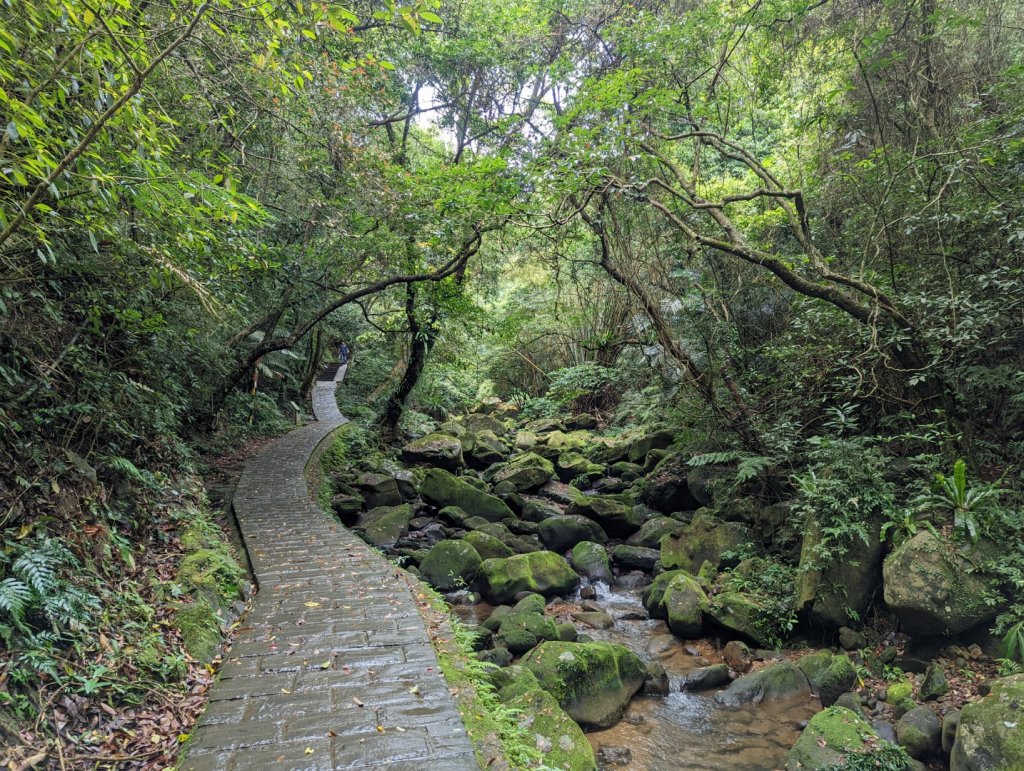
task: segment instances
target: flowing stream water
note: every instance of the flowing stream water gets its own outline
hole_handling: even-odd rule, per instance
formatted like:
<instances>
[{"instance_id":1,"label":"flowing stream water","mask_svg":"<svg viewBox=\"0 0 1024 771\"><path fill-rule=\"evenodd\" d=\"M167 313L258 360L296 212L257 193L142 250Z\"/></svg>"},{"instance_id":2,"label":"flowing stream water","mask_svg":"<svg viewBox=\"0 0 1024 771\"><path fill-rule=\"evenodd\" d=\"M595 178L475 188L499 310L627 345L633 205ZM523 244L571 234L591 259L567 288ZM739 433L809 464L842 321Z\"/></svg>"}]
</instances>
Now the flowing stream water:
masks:
<instances>
[{"instance_id":1,"label":"flowing stream water","mask_svg":"<svg viewBox=\"0 0 1024 771\"><path fill-rule=\"evenodd\" d=\"M800 736L798 725L822 708L816 699L803 698L787 702L764 703L735 710L723 710L713 700L715 690L700 692L679 691L679 682L694 669L723 661L713 645L706 641L684 642L670 635L663 621L634 618L645 614L637 591L614 589L598 582L595 601L616 619L614 626L606 630L586 630L594 639L625 644L646 660L656 660L665 667L671 683L669 696L636 696L630 704L624 719L611 728L589 733L588 738L597 753L603 748L625 748L629 750L628 762L623 753L607 752L606 758L622 757L624 767L640 771L769 771L783 767L785 754Z\"/></svg>"},{"instance_id":2,"label":"flowing stream water","mask_svg":"<svg viewBox=\"0 0 1024 771\"><path fill-rule=\"evenodd\" d=\"M690 671L723 661L713 645L707 640L683 642L670 634L664 622L648 619L637 590L613 588L598 582L594 601L616 620L609 629L590 629L577 622L577 627L594 639L626 645L644 659L661 662L670 678L670 693L666 696L635 696L627 708L623 721L608 729L587 733L604 770L619 767L639 771L766 771L783 768L785 754L799 736L798 725L822 708L817 699L803 698L794 701L764 703L735 710L722 709L713 700L715 690L700 692L681 691L678 684ZM490 614L489 605L455 607L465 621L474 623ZM579 599L548 608L562 621L572 621L572 612L578 609Z\"/></svg>"}]
</instances>

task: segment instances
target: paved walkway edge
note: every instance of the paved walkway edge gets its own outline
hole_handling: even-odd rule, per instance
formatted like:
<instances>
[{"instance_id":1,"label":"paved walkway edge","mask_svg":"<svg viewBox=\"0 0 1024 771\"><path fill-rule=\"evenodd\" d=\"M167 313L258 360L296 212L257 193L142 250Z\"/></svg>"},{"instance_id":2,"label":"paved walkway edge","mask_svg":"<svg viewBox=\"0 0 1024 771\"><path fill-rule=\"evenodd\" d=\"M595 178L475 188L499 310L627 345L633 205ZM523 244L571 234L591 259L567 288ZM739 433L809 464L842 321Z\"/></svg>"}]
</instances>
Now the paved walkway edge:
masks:
<instances>
[{"instance_id":1,"label":"paved walkway edge","mask_svg":"<svg viewBox=\"0 0 1024 771\"><path fill-rule=\"evenodd\" d=\"M234 496L235 513L259 589L210 693L210 701L194 732L180 771L237 771L263 769L365 769L463 771L479 768L463 723L442 674L413 593L417 584L407 573L388 562L313 502L303 472L319 446L347 420L340 414L333 391L347 369L342 366L334 381L316 382L312 398L316 421L278 438L246 464Z\"/></svg>"}]
</instances>

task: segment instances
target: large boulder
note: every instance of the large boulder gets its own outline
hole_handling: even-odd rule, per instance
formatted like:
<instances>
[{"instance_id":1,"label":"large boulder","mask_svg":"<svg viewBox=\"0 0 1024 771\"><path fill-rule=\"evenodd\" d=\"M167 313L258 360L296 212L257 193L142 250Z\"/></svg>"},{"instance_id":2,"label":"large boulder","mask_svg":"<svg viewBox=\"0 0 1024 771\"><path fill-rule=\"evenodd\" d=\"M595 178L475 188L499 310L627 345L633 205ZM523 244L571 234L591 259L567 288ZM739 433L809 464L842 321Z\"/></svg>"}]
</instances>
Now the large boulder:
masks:
<instances>
[{"instance_id":1,"label":"large boulder","mask_svg":"<svg viewBox=\"0 0 1024 771\"><path fill-rule=\"evenodd\" d=\"M660 608L663 613L670 631L683 638L695 638L700 636L703 630L703 613L707 606L707 596L694 578L686 573L679 573L673 577L664 590Z\"/></svg>"},{"instance_id":2,"label":"large boulder","mask_svg":"<svg viewBox=\"0 0 1024 771\"><path fill-rule=\"evenodd\" d=\"M567 514L584 516L600 524L603 530L612 538L625 538L640 529L641 523L640 519L631 506L611 498L600 496L589 496L572 503L567 507Z\"/></svg>"},{"instance_id":3,"label":"large boulder","mask_svg":"<svg viewBox=\"0 0 1024 771\"><path fill-rule=\"evenodd\" d=\"M503 462L509 458L509 450L493 431L484 430L477 432L468 432L460 436L459 440L462 445L464 458L468 460L469 465L477 469L484 469L494 464Z\"/></svg>"},{"instance_id":4,"label":"large boulder","mask_svg":"<svg viewBox=\"0 0 1024 771\"><path fill-rule=\"evenodd\" d=\"M571 718L585 728L607 728L618 721L632 696L641 688L647 675L647 668L637 655L623 645L607 643L544 642L528 653L522 660L521 664L534 673L541 688L550 693Z\"/></svg>"},{"instance_id":5,"label":"large boulder","mask_svg":"<svg viewBox=\"0 0 1024 771\"><path fill-rule=\"evenodd\" d=\"M570 562L576 572L592 581L600 581L610 584L612 580L612 574L607 552L604 546L597 542L589 541L581 541L572 548Z\"/></svg>"},{"instance_id":6,"label":"large boulder","mask_svg":"<svg viewBox=\"0 0 1024 771\"><path fill-rule=\"evenodd\" d=\"M394 546L397 541L408 533L409 524L414 514L412 506L407 504L397 506L385 507L378 507L362 515L359 520L358 527L368 542L379 548L386 548Z\"/></svg>"},{"instance_id":7,"label":"large boulder","mask_svg":"<svg viewBox=\"0 0 1024 771\"><path fill-rule=\"evenodd\" d=\"M941 736L942 730L941 721L929 707L920 706L909 710L899 720L896 726L896 732L898 744L905 749L910 756L919 760L928 758L938 753L941 748Z\"/></svg>"},{"instance_id":8,"label":"large boulder","mask_svg":"<svg viewBox=\"0 0 1024 771\"><path fill-rule=\"evenodd\" d=\"M674 433L667 429L660 429L635 440L628 446L627 457L628 461L642 464L650 451L669 448L673 443L675 439Z\"/></svg>"},{"instance_id":9,"label":"large boulder","mask_svg":"<svg viewBox=\"0 0 1024 771\"><path fill-rule=\"evenodd\" d=\"M819 552L824 537L818 518L811 515L806 523L803 534L797 585L797 609L806 614L812 624L833 629L850 624L865 611L881 580L882 545L879 536L880 523L870 519L867 525L867 542L859 538L852 538L845 544L846 552L842 559L829 559L823 568Z\"/></svg>"},{"instance_id":10,"label":"large boulder","mask_svg":"<svg viewBox=\"0 0 1024 771\"><path fill-rule=\"evenodd\" d=\"M658 516L644 522L640 529L626 540L626 544L658 549L662 539L667 535L677 535L686 529L686 523L672 518Z\"/></svg>"},{"instance_id":11,"label":"large boulder","mask_svg":"<svg viewBox=\"0 0 1024 771\"><path fill-rule=\"evenodd\" d=\"M540 523L538 535L545 547L552 551L561 553L571 548L582 541L593 541L599 543L606 543L608 539L606 534L596 522L581 516L562 515L548 518Z\"/></svg>"},{"instance_id":12,"label":"large boulder","mask_svg":"<svg viewBox=\"0 0 1024 771\"><path fill-rule=\"evenodd\" d=\"M507 432L505 425L499 420L493 416L479 413L474 413L466 415L459 419L459 422L466 431L472 433L479 433L485 431L491 432L498 436L504 436Z\"/></svg>"},{"instance_id":13,"label":"large boulder","mask_svg":"<svg viewBox=\"0 0 1024 771\"><path fill-rule=\"evenodd\" d=\"M559 635L556 622L551 618L546 616L541 612L515 611L503 617L498 632L493 640L496 647L505 647L514 655L521 655L535 647L544 640L557 640Z\"/></svg>"},{"instance_id":14,"label":"large boulder","mask_svg":"<svg viewBox=\"0 0 1024 771\"><path fill-rule=\"evenodd\" d=\"M499 558L511 557L515 554L514 550L500 540L496 537L479 530L473 530L466 533L463 539L466 543L470 544L478 553L482 559Z\"/></svg>"},{"instance_id":15,"label":"large boulder","mask_svg":"<svg viewBox=\"0 0 1024 771\"><path fill-rule=\"evenodd\" d=\"M516 490L520 492L529 492L540 488L555 475L554 467L551 461L531 452L527 452L516 456L491 476L491 481L496 484L503 482L507 482L515 486Z\"/></svg>"},{"instance_id":16,"label":"large boulder","mask_svg":"<svg viewBox=\"0 0 1024 771\"><path fill-rule=\"evenodd\" d=\"M644 503L661 512L669 513L696 510L700 505L690 492L686 477L691 469L685 459L680 454L672 453L662 459L645 479L642 486L641 498Z\"/></svg>"},{"instance_id":17,"label":"large boulder","mask_svg":"<svg viewBox=\"0 0 1024 771\"><path fill-rule=\"evenodd\" d=\"M465 465L462 450L462 444L458 439L446 434L434 432L407 444L401 450L403 460L410 463L421 463L453 471L457 470Z\"/></svg>"},{"instance_id":18,"label":"large boulder","mask_svg":"<svg viewBox=\"0 0 1024 771\"><path fill-rule=\"evenodd\" d=\"M740 592L723 592L715 596L708 606L707 615L723 628L727 629L760 646L768 646L774 642L769 626L765 608L757 599L749 594Z\"/></svg>"},{"instance_id":19,"label":"large boulder","mask_svg":"<svg viewBox=\"0 0 1024 771\"><path fill-rule=\"evenodd\" d=\"M663 605L664 594L670 583L678 576L684 576L695 580L693 576L687 571L679 569L661 573L645 588L641 596L642 603L652 619L662 619L666 617Z\"/></svg>"},{"instance_id":20,"label":"large boulder","mask_svg":"<svg viewBox=\"0 0 1024 771\"><path fill-rule=\"evenodd\" d=\"M389 475L374 473L363 473L357 477L355 484L362 494L368 508L396 506L403 504L403 498L396 480Z\"/></svg>"},{"instance_id":21,"label":"large boulder","mask_svg":"<svg viewBox=\"0 0 1024 771\"><path fill-rule=\"evenodd\" d=\"M546 596L567 595L579 586L579 577L560 555L545 550L503 558L494 558L482 561L479 572L479 580L484 598L492 604L506 603L514 598L519 592L528 591Z\"/></svg>"},{"instance_id":22,"label":"large boulder","mask_svg":"<svg viewBox=\"0 0 1024 771\"><path fill-rule=\"evenodd\" d=\"M810 686L804 674L793 664L786 662L774 664L736 679L724 690L717 693L714 698L715 702L724 707L732 709L748 704L757 704L763 701L776 701L809 697L811 692Z\"/></svg>"},{"instance_id":23,"label":"large boulder","mask_svg":"<svg viewBox=\"0 0 1024 771\"><path fill-rule=\"evenodd\" d=\"M620 544L613 547L611 554L612 560L622 571L639 570L649 573L653 572L660 556L659 550L638 546L633 546L625 544Z\"/></svg>"},{"instance_id":24,"label":"large boulder","mask_svg":"<svg viewBox=\"0 0 1024 771\"><path fill-rule=\"evenodd\" d=\"M883 566L884 600L906 631L918 635L956 634L994 618L998 609L985 601L989 584L986 575L973 569L988 557L992 546L983 544L965 551L924 528L898 547L886 559Z\"/></svg>"},{"instance_id":25,"label":"large boulder","mask_svg":"<svg viewBox=\"0 0 1024 771\"><path fill-rule=\"evenodd\" d=\"M988 695L977 701L966 704L962 709L950 761L950 771L987 771L999 769L1024 769L1024 673L993 681Z\"/></svg>"},{"instance_id":26,"label":"large boulder","mask_svg":"<svg viewBox=\"0 0 1024 771\"><path fill-rule=\"evenodd\" d=\"M661 562L665 569L681 568L696 574L704 562L708 561L716 568L721 566L724 554L735 551L742 545L752 540L750 528L740 523L718 521L709 511L702 511L677 535L668 534L661 540Z\"/></svg>"},{"instance_id":27,"label":"large boulder","mask_svg":"<svg viewBox=\"0 0 1024 771\"><path fill-rule=\"evenodd\" d=\"M785 771L828 771L847 767L848 761L857 756L869 756L888 745L862 717L853 711L844 707L832 706L814 715L786 756ZM898 766L885 766L896 771L904 771ZM862 764L857 768L869 766ZM909 771L908 764L903 767Z\"/></svg>"},{"instance_id":28,"label":"large boulder","mask_svg":"<svg viewBox=\"0 0 1024 771\"><path fill-rule=\"evenodd\" d=\"M471 484L442 469L432 467L426 473L420 487L420 493L425 500L439 508L455 506L463 510L471 516L482 517L495 523L507 518L514 518L514 514L502 500L478 489Z\"/></svg>"},{"instance_id":29,"label":"large boulder","mask_svg":"<svg viewBox=\"0 0 1024 771\"><path fill-rule=\"evenodd\" d=\"M420 577L441 591L449 591L466 587L475 579L482 560L480 555L470 543L462 540L445 540L434 545L419 564Z\"/></svg>"},{"instance_id":30,"label":"large boulder","mask_svg":"<svg viewBox=\"0 0 1024 771\"><path fill-rule=\"evenodd\" d=\"M505 701L505 705L520 712L519 725L533 740L535 747L543 754L545 766L566 771L593 771L597 766L593 749L579 725L561 708L555 698L547 692L538 688L523 692Z\"/></svg>"},{"instance_id":31,"label":"large boulder","mask_svg":"<svg viewBox=\"0 0 1024 771\"><path fill-rule=\"evenodd\" d=\"M813 691L817 693L821 702L824 707L832 706L842 694L851 690L857 679L857 674L848 656L844 655L834 655L826 650L799 658L795 664L804 673Z\"/></svg>"},{"instance_id":32,"label":"large boulder","mask_svg":"<svg viewBox=\"0 0 1024 771\"><path fill-rule=\"evenodd\" d=\"M585 477L590 481L601 477L604 470L603 466L591 462L588 458L577 452L569 452L558 456L555 465L558 476L563 482L569 482L580 477Z\"/></svg>"}]
</instances>

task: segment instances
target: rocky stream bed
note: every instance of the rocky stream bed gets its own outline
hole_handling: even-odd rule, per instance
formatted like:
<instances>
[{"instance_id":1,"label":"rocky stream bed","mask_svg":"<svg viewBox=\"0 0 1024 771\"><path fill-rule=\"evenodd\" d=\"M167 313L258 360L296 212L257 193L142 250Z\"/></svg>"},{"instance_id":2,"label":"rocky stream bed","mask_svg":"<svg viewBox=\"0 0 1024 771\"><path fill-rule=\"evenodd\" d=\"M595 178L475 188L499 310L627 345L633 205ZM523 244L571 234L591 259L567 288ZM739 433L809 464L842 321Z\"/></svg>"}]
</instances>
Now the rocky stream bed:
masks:
<instances>
[{"instance_id":1,"label":"rocky stream bed","mask_svg":"<svg viewBox=\"0 0 1024 771\"><path fill-rule=\"evenodd\" d=\"M795 630L756 588L771 564L758 554L784 524L788 503L739 497L717 500L715 480L729 469L692 467L669 431L601 437L591 415L518 423L509 407L493 400L480 411L449 422L401 448L401 460L332 470L332 507L343 522L444 595L463 622L477 632L477 657L494 665L491 678L502 702L520 711L548 766L566 769L831 769L870 759L861 769L1022 769L1024 675L995 679L989 650L953 635L972 631L992 619L992 610L980 603L979 577L966 567L972 555L950 552L934 533L922 531L888 553L876 535L840 564L794 572L789 591ZM875 604L892 628L857 629L856 618ZM821 530L808 521L793 559L802 561ZM955 673L972 669L967 688ZM781 647L779 629L790 635Z\"/></svg>"}]
</instances>

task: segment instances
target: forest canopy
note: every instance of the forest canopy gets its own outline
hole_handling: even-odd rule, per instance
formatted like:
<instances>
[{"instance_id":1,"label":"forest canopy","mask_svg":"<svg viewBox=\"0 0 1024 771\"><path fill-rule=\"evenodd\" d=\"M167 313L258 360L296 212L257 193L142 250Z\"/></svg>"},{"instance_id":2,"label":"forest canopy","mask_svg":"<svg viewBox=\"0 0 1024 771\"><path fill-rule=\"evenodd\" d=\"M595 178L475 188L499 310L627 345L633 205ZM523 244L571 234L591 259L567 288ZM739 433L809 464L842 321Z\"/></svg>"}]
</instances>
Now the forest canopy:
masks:
<instances>
[{"instance_id":1,"label":"forest canopy","mask_svg":"<svg viewBox=\"0 0 1024 771\"><path fill-rule=\"evenodd\" d=\"M964 460L973 479L1019 487L1024 428L1024 9L1016 0L415 0L411 3L202 0L9 0L0 11L0 523L10 555L67 544L53 564L70 572L90 548L81 528L102 525L120 544L108 557L129 564L133 534L152 528L157 490L207 458L300 421L312 379L346 339L356 362L341 406L388 441L414 439L487 397L499 397L532 418L585 413L611 432L668 425L693 447L769 480L764 494L777 497L810 470L841 466L859 454L915 459L922 479ZM27 617L0 594L0 638L11 649L42 645ZM74 638L92 600L72 594L69 606L47 618L53 645Z\"/></svg>"}]
</instances>

